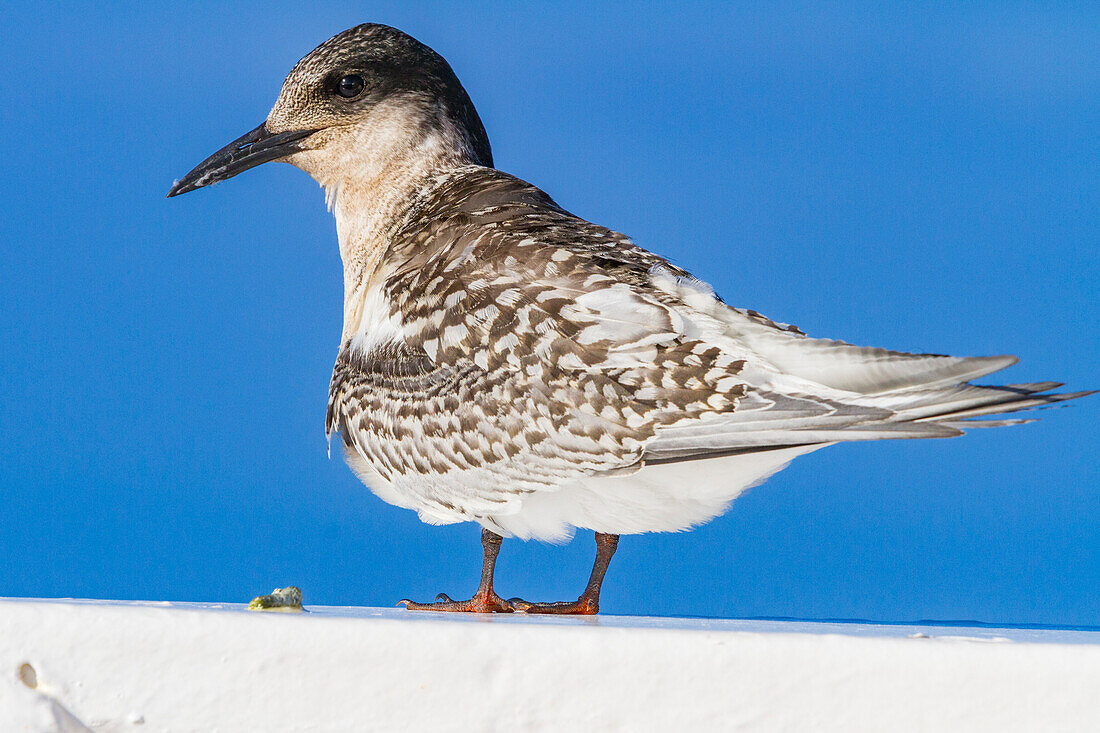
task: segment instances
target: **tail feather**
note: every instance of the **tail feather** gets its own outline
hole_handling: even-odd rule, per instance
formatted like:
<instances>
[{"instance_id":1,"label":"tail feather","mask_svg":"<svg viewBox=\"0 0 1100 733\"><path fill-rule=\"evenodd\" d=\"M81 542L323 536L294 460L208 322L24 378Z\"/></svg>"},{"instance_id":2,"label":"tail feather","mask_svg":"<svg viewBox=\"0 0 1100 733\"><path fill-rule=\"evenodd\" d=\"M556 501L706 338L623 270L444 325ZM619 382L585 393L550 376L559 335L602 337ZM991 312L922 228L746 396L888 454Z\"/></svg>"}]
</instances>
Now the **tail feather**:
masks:
<instances>
[{"instance_id":1,"label":"tail feather","mask_svg":"<svg viewBox=\"0 0 1100 733\"><path fill-rule=\"evenodd\" d=\"M1063 384L1051 381L1000 386L974 385L964 381L943 385L945 369L932 369L926 384L908 383L886 392L856 393L843 399L825 384L821 395L780 393L765 388L750 389L735 412L660 429L656 437L646 448L646 460L675 461L787 446L884 439L950 437L960 435L967 429L1016 425L1034 421L1026 418L979 420L972 419L1046 407L1095 393L1091 391L1064 393L1049 392ZM983 374L1014 364L1015 357L996 357L978 360L957 360L945 371L962 370Z\"/></svg>"},{"instance_id":2,"label":"tail feather","mask_svg":"<svg viewBox=\"0 0 1100 733\"><path fill-rule=\"evenodd\" d=\"M845 441L956 436L971 428L1018 425L1031 419L973 419L1049 406L1093 392L1053 393L1059 382L1041 382L1000 386L975 385L970 382L1018 363L1016 356L965 357L901 352L857 346L841 341L811 338L792 327L770 321L757 313L728 307L696 281L655 277L654 285L680 298L685 335L725 348L750 365L740 373L748 388L733 412L686 418L679 423L660 427L645 448L645 459L669 462L774 449Z\"/></svg>"},{"instance_id":3,"label":"tail feather","mask_svg":"<svg viewBox=\"0 0 1100 733\"><path fill-rule=\"evenodd\" d=\"M974 429L1005 427L1020 425L1036 422L1038 418L1015 418L1011 419L989 420L947 420L937 423L939 424L957 428L964 431Z\"/></svg>"},{"instance_id":4,"label":"tail feather","mask_svg":"<svg viewBox=\"0 0 1100 733\"><path fill-rule=\"evenodd\" d=\"M875 347L861 347L843 341L808 337L796 329L772 322L756 313L730 307L716 300L709 288L700 289L697 284L679 282L674 286L665 283L694 310L686 312L691 322L700 311L722 323L722 336L750 349L782 373L805 379L827 387L869 395L914 388L923 389L962 383L1004 369L1018 362L1018 358L1010 355L983 357L957 357L939 354L899 352Z\"/></svg>"},{"instance_id":5,"label":"tail feather","mask_svg":"<svg viewBox=\"0 0 1100 733\"><path fill-rule=\"evenodd\" d=\"M1069 393L1040 394L1030 393L1019 393L1015 399L998 402L940 414L932 417L921 418L915 422L931 421L940 422L947 420L956 421L964 418L968 418L1008 413L1037 408L1048 407L1058 403L1096 393L1096 390Z\"/></svg>"},{"instance_id":6,"label":"tail feather","mask_svg":"<svg viewBox=\"0 0 1100 733\"><path fill-rule=\"evenodd\" d=\"M884 395L873 398L870 402L896 411L895 420L914 421L938 419L971 410L980 410L974 415L1010 412L1023 407L1022 402L1035 399L1044 400L1042 393L1062 385L1055 382L999 386L963 384L947 388Z\"/></svg>"}]
</instances>

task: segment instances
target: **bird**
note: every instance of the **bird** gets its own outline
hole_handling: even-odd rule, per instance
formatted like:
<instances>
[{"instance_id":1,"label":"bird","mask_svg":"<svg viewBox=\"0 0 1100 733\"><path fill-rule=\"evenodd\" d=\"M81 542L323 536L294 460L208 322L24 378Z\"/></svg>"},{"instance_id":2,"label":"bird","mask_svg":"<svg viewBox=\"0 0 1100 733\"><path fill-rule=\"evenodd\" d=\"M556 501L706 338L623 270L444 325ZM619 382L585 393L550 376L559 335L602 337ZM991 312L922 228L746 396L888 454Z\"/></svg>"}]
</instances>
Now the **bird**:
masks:
<instances>
[{"instance_id":1,"label":"bird","mask_svg":"<svg viewBox=\"0 0 1100 733\"><path fill-rule=\"evenodd\" d=\"M1016 364L1014 356L967 357L894 351L813 337L752 310L728 305L701 279L616 232L573 215L537 187L495 168L487 132L467 92L442 56L404 32L382 24L363 24L339 33L302 58L290 71L264 123L217 151L173 185L169 198L216 183L271 160L290 163L318 181L336 221L344 278L343 328L327 400L326 435L338 435L350 468L383 502L415 511L426 524L473 522L481 527L482 580L469 600L401 601L410 610L489 613L597 614L601 585L621 535L690 530L724 513L734 499L807 453L845 441L955 437L969 429L1027 422L991 416L1050 405L1091 393L1057 393L1058 382L986 386L972 381ZM595 531L596 555L588 583L576 601L535 602L498 595L493 570L504 538L564 541L578 528Z\"/></svg>"}]
</instances>

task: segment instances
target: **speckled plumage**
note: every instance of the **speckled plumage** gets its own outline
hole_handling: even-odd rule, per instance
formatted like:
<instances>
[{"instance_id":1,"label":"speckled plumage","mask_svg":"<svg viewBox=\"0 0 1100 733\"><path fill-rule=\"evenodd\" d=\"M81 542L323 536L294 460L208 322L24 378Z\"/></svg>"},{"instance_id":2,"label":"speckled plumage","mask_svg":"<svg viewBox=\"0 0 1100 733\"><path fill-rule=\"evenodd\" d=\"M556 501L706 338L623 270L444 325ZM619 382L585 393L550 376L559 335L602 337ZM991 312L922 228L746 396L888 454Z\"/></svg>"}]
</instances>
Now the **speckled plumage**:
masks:
<instances>
[{"instance_id":1,"label":"speckled plumage","mask_svg":"<svg viewBox=\"0 0 1100 733\"><path fill-rule=\"evenodd\" d=\"M931 374L944 362L950 373L990 371L1008 363L883 351L806 339L799 329L724 304L690 274L614 232L571 215L534 186L488 167L460 166L429 179L385 244L383 295L401 325L399 338L362 351L349 339L342 346L331 383L327 426L329 433L340 432L351 463L369 485L390 502L414 509L428 522L476 521L499 532L552 539L566 536L574 524L569 513L530 524L520 516L541 492L602 492L599 479L632 476L650 463L778 449L777 455L753 456L749 465L807 451L829 441L877 437L942 437L961 433L957 426L940 423L894 423L900 413L890 407L929 398L927 391L907 390L899 397L863 395L779 372L750 342L773 340L776 352L802 345L824 349L823 360L856 356L867 368L877 362L908 366L912 375ZM671 482L650 519L649 530L679 530L712 517L758 476L751 471L747 482L734 470L729 491L703 503L692 499L695 487ZM729 417L728 431L742 402L763 429L731 434L717 448L692 436ZM610 532L641 531L602 514L592 528ZM684 482L700 467L685 462ZM684 506L669 512L680 492ZM929 385L934 400L943 389Z\"/></svg>"},{"instance_id":2,"label":"speckled plumage","mask_svg":"<svg viewBox=\"0 0 1100 733\"><path fill-rule=\"evenodd\" d=\"M782 468L792 458L838 441L954 436L967 427L1011 424L971 418L1049 404L1078 395L1047 393L1056 383L985 387L968 381L1014 364L1014 357L965 358L888 351L815 338L749 310L728 307L702 281L615 232L573 216L538 189L494 168L486 132L457 76L439 55L394 28L365 24L330 39L294 67L264 125L214 155L174 187L171 196L220 180L266 160L282 159L308 172L323 186L336 218L345 283L344 329L329 394L327 432L340 434L350 465L372 490L392 504L416 510L429 523L473 521L498 534L559 540L580 526L608 535L684 529L715 517L742 491ZM336 88L342 78L363 90L344 99ZM490 537L486 544L488 575L496 551Z\"/></svg>"},{"instance_id":3,"label":"speckled plumage","mask_svg":"<svg viewBox=\"0 0 1100 733\"><path fill-rule=\"evenodd\" d=\"M372 466L383 480L402 487L425 518L438 521L475 520L518 509L526 493L551 490L582 475L628 469L638 464L657 427L703 414L733 410L746 385L735 379L741 362L702 341L684 338L669 295L650 284L651 273L660 269L686 277L685 273L615 233L567 214L536 188L492 169L469 166L439 177L390 239L384 295L402 323L400 342L381 343L365 354L349 341L343 345L332 380L327 429L342 432L346 447Z\"/></svg>"}]
</instances>

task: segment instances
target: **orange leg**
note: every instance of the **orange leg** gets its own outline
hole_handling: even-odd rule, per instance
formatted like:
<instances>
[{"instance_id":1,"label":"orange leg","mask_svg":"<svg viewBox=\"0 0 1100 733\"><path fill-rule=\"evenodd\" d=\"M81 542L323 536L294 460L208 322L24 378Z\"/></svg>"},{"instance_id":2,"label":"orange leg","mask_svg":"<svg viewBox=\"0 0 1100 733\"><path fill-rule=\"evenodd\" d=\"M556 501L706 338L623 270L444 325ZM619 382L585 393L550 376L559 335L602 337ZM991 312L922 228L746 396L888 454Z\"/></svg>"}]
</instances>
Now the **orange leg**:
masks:
<instances>
[{"instance_id":1,"label":"orange leg","mask_svg":"<svg viewBox=\"0 0 1100 733\"><path fill-rule=\"evenodd\" d=\"M464 601L455 601L441 592L434 603L419 603L406 599L398 602L410 610L425 610L429 611L487 613L498 612L509 613L515 610L511 601L506 601L498 596L493 589L493 577L496 563L503 537L483 528L481 538L484 556L481 580L477 590L471 599Z\"/></svg>"},{"instance_id":2,"label":"orange leg","mask_svg":"<svg viewBox=\"0 0 1100 733\"><path fill-rule=\"evenodd\" d=\"M576 602L532 603L518 599L511 599L510 602L516 612L538 614L558 614L591 615L598 613L600 591L605 573L617 547L619 535L596 533L595 537L597 549L596 556L588 584Z\"/></svg>"}]
</instances>

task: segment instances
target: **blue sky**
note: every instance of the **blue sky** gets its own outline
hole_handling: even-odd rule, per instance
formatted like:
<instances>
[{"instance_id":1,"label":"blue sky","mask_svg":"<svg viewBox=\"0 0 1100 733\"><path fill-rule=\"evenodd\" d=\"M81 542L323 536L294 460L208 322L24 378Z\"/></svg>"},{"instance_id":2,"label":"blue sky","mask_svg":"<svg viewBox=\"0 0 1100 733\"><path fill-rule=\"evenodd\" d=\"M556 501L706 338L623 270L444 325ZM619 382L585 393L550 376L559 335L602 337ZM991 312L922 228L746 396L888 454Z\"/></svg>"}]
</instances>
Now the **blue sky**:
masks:
<instances>
[{"instance_id":1,"label":"blue sky","mask_svg":"<svg viewBox=\"0 0 1100 733\"><path fill-rule=\"evenodd\" d=\"M1095 5L983 3L901 10L893 4L668 4L415 4L400 2L325 4L86 5L80 12L29 3L7 11L0 75L0 344L0 595L239 601L288 583L304 588L307 604L389 605L401 597L466 596L476 583L481 553L474 526L430 527L374 498L327 449L323 427L328 378L339 340L342 283L333 223L314 182L289 166L268 165L212 189L165 201L172 180L264 118L293 62L331 35L365 20L395 24L448 58L482 114L500 167L544 188L566 208L621 231L713 283L726 300L799 325L813 335L905 350L1021 356L1005 381L1063 380L1075 388L1100 387L1100 178L1100 13ZM1100 398L1045 412L1041 423L947 440L846 445L815 453L737 501L727 515L691 533L624 537L605 584L603 608L610 613L1100 624L1100 476L1096 428ZM577 596L593 555L590 533L563 547L506 541L497 572L501 593L548 600Z\"/></svg>"}]
</instances>

